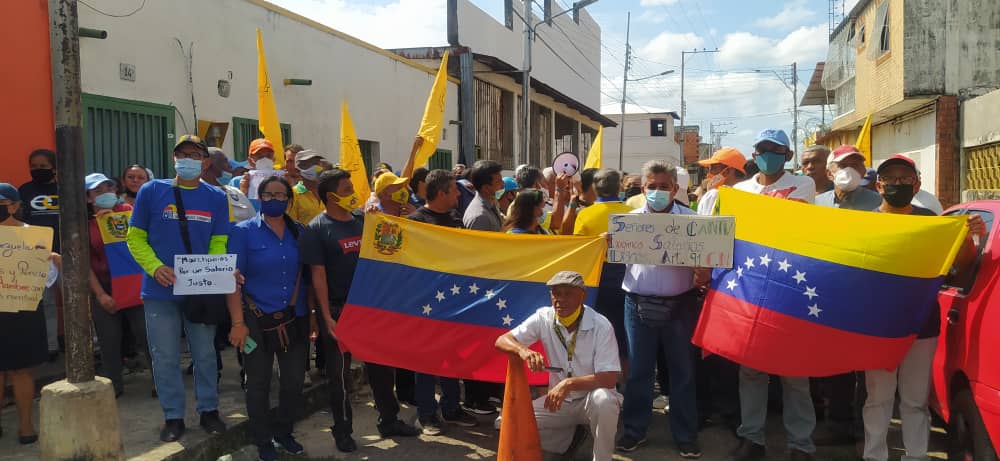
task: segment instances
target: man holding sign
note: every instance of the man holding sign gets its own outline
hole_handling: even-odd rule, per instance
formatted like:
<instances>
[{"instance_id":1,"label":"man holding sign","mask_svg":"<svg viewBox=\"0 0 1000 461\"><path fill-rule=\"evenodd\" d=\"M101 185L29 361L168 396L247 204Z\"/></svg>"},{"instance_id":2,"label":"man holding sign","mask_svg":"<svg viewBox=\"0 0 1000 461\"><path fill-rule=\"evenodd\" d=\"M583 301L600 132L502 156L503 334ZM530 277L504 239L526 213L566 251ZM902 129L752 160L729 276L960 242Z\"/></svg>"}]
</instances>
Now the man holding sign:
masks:
<instances>
[{"instance_id":1,"label":"man holding sign","mask_svg":"<svg viewBox=\"0 0 1000 461\"><path fill-rule=\"evenodd\" d=\"M194 365L194 377L198 411L201 415L201 426L210 434L220 434L226 429L218 414L218 398L217 365L214 341L216 325L191 322L183 313L184 296L175 296L173 286L178 280L172 265L176 255L225 254L230 227L229 202L223 191L200 181L201 173L211 164L207 148L198 136L186 135L180 137L173 151L174 167L178 175L173 179L155 180L147 183L139 190L128 230L127 242L130 252L145 273L142 290L155 385L166 422L160 436L163 442L177 441L184 433L185 392L180 363L182 326L189 344Z\"/></svg>"}]
</instances>

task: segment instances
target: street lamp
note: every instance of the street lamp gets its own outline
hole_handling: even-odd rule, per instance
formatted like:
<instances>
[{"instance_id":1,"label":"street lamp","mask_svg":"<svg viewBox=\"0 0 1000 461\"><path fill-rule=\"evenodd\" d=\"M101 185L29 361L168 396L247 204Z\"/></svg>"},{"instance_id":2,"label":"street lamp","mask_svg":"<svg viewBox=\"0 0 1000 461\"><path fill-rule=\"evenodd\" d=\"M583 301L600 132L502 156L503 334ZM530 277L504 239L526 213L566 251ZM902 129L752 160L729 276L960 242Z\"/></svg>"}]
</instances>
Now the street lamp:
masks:
<instances>
[{"instance_id":1,"label":"street lamp","mask_svg":"<svg viewBox=\"0 0 1000 461\"><path fill-rule=\"evenodd\" d=\"M583 8L597 2L599 0L583 0L574 2L571 8L532 24L532 0L524 0L524 11L521 19L525 26L524 35L524 58L522 74L522 125L521 154L518 164L528 164L530 131L530 110L531 106L530 95L530 75L532 68L532 49L531 45L535 35L537 27L545 23L549 23L556 18L572 12L575 18Z\"/></svg>"},{"instance_id":2,"label":"street lamp","mask_svg":"<svg viewBox=\"0 0 1000 461\"><path fill-rule=\"evenodd\" d=\"M757 73L771 73L792 93L793 99L793 112L792 149L794 153L793 162L793 169L798 168L799 164L798 160L799 156L798 147L798 126L797 75L797 62L791 63L791 76L792 84L790 85L786 82L785 78L777 72L773 70L768 70L754 69L753 71Z\"/></svg>"},{"instance_id":3,"label":"street lamp","mask_svg":"<svg viewBox=\"0 0 1000 461\"><path fill-rule=\"evenodd\" d=\"M621 121L619 127L619 170L623 169L623 152L624 136L626 107L626 90L627 82L636 82L673 74L675 70L669 70L653 75L645 77L633 79L627 79L627 69L626 71L626 76L623 81L621 108Z\"/></svg>"}]
</instances>

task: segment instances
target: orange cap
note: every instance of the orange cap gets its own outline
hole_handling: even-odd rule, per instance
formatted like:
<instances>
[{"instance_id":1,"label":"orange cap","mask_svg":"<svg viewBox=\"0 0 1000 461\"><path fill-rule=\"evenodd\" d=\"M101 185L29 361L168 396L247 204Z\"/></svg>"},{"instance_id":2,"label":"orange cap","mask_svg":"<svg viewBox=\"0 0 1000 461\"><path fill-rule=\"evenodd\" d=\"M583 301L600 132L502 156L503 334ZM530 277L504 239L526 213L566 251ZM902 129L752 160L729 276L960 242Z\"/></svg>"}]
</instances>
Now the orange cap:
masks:
<instances>
[{"instance_id":1,"label":"orange cap","mask_svg":"<svg viewBox=\"0 0 1000 461\"><path fill-rule=\"evenodd\" d=\"M249 155L254 155L259 151L263 149L269 149L273 151L275 150L273 144L268 140L264 138L257 138L252 141L249 147Z\"/></svg>"},{"instance_id":2,"label":"orange cap","mask_svg":"<svg viewBox=\"0 0 1000 461\"><path fill-rule=\"evenodd\" d=\"M722 164L738 170L743 173L745 173L744 167L747 160L742 153L735 148L729 147L724 147L713 154L711 158L697 162L702 166L709 167L715 164Z\"/></svg>"}]
</instances>

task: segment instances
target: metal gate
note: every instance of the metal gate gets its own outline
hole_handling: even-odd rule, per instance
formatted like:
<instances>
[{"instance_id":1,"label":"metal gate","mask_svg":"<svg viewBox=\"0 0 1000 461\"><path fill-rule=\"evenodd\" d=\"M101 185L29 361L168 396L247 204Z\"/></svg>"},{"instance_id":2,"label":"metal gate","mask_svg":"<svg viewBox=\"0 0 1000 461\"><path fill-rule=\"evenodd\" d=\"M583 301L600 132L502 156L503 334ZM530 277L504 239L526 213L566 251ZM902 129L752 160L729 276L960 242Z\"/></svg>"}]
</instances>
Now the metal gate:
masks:
<instances>
[{"instance_id":1,"label":"metal gate","mask_svg":"<svg viewBox=\"0 0 1000 461\"><path fill-rule=\"evenodd\" d=\"M173 176L171 155L175 135L174 106L88 94L83 94L82 98L85 163L87 172L101 172L110 177L118 177L127 166L138 163L151 169L158 178Z\"/></svg>"},{"instance_id":2,"label":"metal gate","mask_svg":"<svg viewBox=\"0 0 1000 461\"><path fill-rule=\"evenodd\" d=\"M233 158L240 161L246 160L250 143L255 139L263 137L259 129L259 124L258 120L238 117L234 117L232 125L234 152L231 153ZM282 141L286 146L292 143L291 126L285 123L281 123L280 127L282 134ZM285 146L274 146L276 150L283 150Z\"/></svg>"}]
</instances>

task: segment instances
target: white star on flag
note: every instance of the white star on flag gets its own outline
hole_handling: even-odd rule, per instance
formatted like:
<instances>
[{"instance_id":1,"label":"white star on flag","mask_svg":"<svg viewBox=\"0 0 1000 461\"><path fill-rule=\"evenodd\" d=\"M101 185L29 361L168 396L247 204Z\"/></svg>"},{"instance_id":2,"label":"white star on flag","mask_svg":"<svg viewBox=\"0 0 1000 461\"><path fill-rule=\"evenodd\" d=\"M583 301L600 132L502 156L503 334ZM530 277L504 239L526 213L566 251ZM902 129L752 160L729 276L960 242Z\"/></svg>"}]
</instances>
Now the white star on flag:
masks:
<instances>
[{"instance_id":1,"label":"white star on flag","mask_svg":"<svg viewBox=\"0 0 1000 461\"><path fill-rule=\"evenodd\" d=\"M761 265L764 266L769 267L769 263L771 260L767 254L765 254L759 258L760 262Z\"/></svg>"},{"instance_id":2,"label":"white star on flag","mask_svg":"<svg viewBox=\"0 0 1000 461\"><path fill-rule=\"evenodd\" d=\"M821 311L822 313L822 309L818 308L818 305L814 303L812 306L808 306L809 312L808 316L813 316L819 319L819 315Z\"/></svg>"},{"instance_id":3,"label":"white star on flag","mask_svg":"<svg viewBox=\"0 0 1000 461\"><path fill-rule=\"evenodd\" d=\"M493 290L487 290L485 293L485 297L488 299L490 299L495 296L495 294Z\"/></svg>"},{"instance_id":4,"label":"white star on flag","mask_svg":"<svg viewBox=\"0 0 1000 461\"><path fill-rule=\"evenodd\" d=\"M422 306L423 312L423 314L429 316L432 310L432 308L429 304L425 304L427 305Z\"/></svg>"},{"instance_id":5,"label":"white star on flag","mask_svg":"<svg viewBox=\"0 0 1000 461\"><path fill-rule=\"evenodd\" d=\"M742 278L743 274L743 268L742 266L738 266L737 269L737 278Z\"/></svg>"},{"instance_id":6,"label":"white star on flag","mask_svg":"<svg viewBox=\"0 0 1000 461\"><path fill-rule=\"evenodd\" d=\"M779 270L787 273L789 268L791 267L791 264L787 262L787 259L783 259L783 260L778 262L779 266Z\"/></svg>"},{"instance_id":7,"label":"white star on flag","mask_svg":"<svg viewBox=\"0 0 1000 461\"><path fill-rule=\"evenodd\" d=\"M445 299L445 295L444 292L440 291L437 291L436 298L439 302L444 300Z\"/></svg>"},{"instance_id":8,"label":"white star on flag","mask_svg":"<svg viewBox=\"0 0 1000 461\"><path fill-rule=\"evenodd\" d=\"M806 282L805 272L801 272L797 270L796 269L796 273L793 277L797 282L799 284Z\"/></svg>"},{"instance_id":9,"label":"white star on flag","mask_svg":"<svg viewBox=\"0 0 1000 461\"><path fill-rule=\"evenodd\" d=\"M736 286L738 286L736 282L737 281L730 279L732 280L727 281L727 289L730 289L728 290L733 291Z\"/></svg>"},{"instance_id":10,"label":"white star on flag","mask_svg":"<svg viewBox=\"0 0 1000 461\"><path fill-rule=\"evenodd\" d=\"M460 287L457 285L453 285L453 288L452 286L451 291L453 295L457 295L460 294Z\"/></svg>"},{"instance_id":11,"label":"white star on flag","mask_svg":"<svg viewBox=\"0 0 1000 461\"><path fill-rule=\"evenodd\" d=\"M806 290L803 294L809 297L811 301L814 297L820 296L816 293L816 288L814 287L808 287L807 285Z\"/></svg>"},{"instance_id":12,"label":"white star on flag","mask_svg":"<svg viewBox=\"0 0 1000 461\"><path fill-rule=\"evenodd\" d=\"M748 269L749 269L753 268L755 264L754 263L753 258L748 256L744 264L747 268Z\"/></svg>"},{"instance_id":13,"label":"white star on flag","mask_svg":"<svg viewBox=\"0 0 1000 461\"><path fill-rule=\"evenodd\" d=\"M498 307L498 309L503 309L507 307L506 303L508 302L506 301L507 300L500 298L496 304Z\"/></svg>"},{"instance_id":14,"label":"white star on flag","mask_svg":"<svg viewBox=\"0 0 1000 461\"><path fill-rule=\"evenodd\" d=\"M479 289L478 285L474 283L468 287L470 293L473 294L477 294Z\"/></svg>"},{"instance_id":15,"label":"white star on flag","mask_svg":"<svg viewBox=\"0 0 1000 461\"><path fill-rule=\"evenodd\" d=\"M505 315L501 320L503 321L503 325L506 326L507 326L511 325L514 319L509 316L510 315Z\"/></svg>"}]
</instances>

